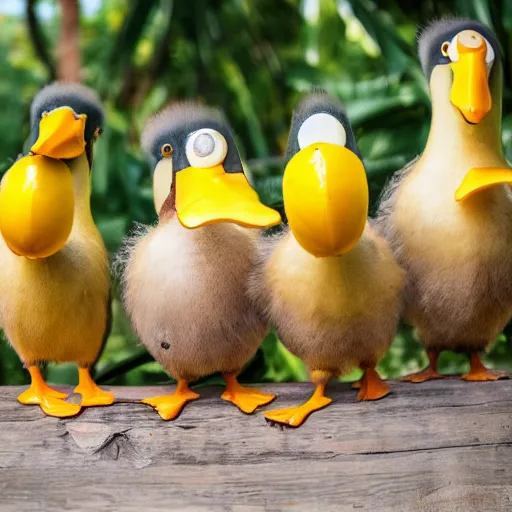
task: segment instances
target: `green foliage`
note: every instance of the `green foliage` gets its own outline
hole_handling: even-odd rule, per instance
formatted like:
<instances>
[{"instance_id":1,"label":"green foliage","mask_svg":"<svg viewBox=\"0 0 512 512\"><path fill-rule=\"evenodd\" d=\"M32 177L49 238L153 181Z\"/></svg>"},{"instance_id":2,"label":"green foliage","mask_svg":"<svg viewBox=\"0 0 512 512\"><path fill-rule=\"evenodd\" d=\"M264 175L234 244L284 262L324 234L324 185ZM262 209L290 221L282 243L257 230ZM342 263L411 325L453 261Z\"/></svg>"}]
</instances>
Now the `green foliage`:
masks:
<instances>
[{"instance_id":1,"label":"green foliage","mask_svg":"<svg viewBox=\"0 0 512 512\"><path fill-rule=\"evenodd\" d=\"M340 98L346 104L369 175L372 208L389 176L422 151L428 134L430 111L427 85L419 67L415 46L416 26L444 14L468 15L491 25L499 36L504 50L505 78L503 140L508 158L512 160L512 9L508 0L459 0L436 2L379 1L361 0L206 0L182 1L162 0L104 0L96 13L81 18L80 39L84 82L98 90L107 108L107 125L96 149L92 188L93 215L112 254L134 222L153 223L156 217L152 203L150 171L137 145L145 119L170 102L191 97L222 108L234 127L249 174L263 201L282 210L281 182L283 153L292 110L300 95L319 86ZM0 101L2 105L0 149L0 172L6 171L22 148L29 131L28 118L30 99L49 79L49 67L38 59L23 18L3 17L0 35ZM96 370L99 381L126 385L169 381L169 377L154 363L134 335L124 315L115 286L113 330ZM273 332L268 335L257 355L240 376L246 381L276 381L308 379L303 364L284 349ZM398 376L424 365L427 359L410 329L402 327L379 369L386 376ZM5 342L0 347L0 383L23 383L27 378L13 350ZM55 55L60 27L59 11L52 2L41 2L55 7L55 15L38 22L48 54ZM507 330L488 357L491 365L512 369L512 350ZM48 366L47 377L57 383L73 383L77 378L71 365ZM463 371L467 364L466 358L448 353L441 358L441 371ZM345 378L357 378L357 371Z\"/></svg>"}]
</instances>

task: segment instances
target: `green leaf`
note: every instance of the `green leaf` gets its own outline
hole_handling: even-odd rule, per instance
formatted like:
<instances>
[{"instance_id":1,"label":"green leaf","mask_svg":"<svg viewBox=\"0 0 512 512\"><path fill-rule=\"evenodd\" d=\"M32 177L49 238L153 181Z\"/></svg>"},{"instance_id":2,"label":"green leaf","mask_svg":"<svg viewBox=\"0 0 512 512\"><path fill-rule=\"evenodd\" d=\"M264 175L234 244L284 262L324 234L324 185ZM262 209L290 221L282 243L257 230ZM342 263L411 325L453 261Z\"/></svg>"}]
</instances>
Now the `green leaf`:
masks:
<instances>
[{"instance_id":1,"label":"green leaf","mask_svg":"<svg viewBox=\"0 0 512 512\"><path fill-rule=\"evenodd\" d=\"M347 3L350 3L354 14L364 27L368 33L379 46L390 70L393 73L404 74L410 67L419 66L409 45L399 36L398 32L385 21L382 15L373 3L367 0L337 0L337 4L342 8L346 8Z\"/></svg>"},{"instance_id":2,"label":"green leaf","mask_svg":"<svg viewBox=\"0 0 512 512\"><path fill-rule=\"evenodd\" d=\"M228 54L219 55L218 63L225 79L225 86L233 95L241 114L245 119L250 138L256 155L262 157L268 155L268 148L259 118L255 109L252 95L239 66Z\"/></svg>"}]
</instances>

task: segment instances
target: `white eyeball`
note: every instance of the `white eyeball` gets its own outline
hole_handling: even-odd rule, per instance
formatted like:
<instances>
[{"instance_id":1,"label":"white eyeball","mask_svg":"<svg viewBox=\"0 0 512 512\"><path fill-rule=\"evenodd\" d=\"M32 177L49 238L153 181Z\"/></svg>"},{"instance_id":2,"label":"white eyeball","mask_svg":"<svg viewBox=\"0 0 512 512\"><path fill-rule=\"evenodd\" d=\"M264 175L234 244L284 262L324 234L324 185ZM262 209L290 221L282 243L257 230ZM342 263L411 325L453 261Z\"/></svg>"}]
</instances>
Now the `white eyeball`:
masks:
<instances>
[{"instance_id":1,"label":"white eyeball","mask_svg":"<svg viewBox=\"0 0 512 512\"><path fill-rule=\"evenodd\" d=\"M461 32L453 37L449 44L447 53L451 61L454 62L458 61L459 57L457 46L457 41L459 40L461 44L470 48L477 47L481 44L480 39L484 40L486 47L486 56L485 61L489 69L494 62L495 56L494 50L492 46L486 38L474 31L467 30Z\"/></svg>"},{"instance_id":2,"label":"white eyeball","mask_svg":"<svg viewBox=\"0 0 512 512\"><path fill-rule=\"evenodd\" d=\"M346 142L346 132L342 124L334 117L326 113L320 113L312 115L303 122L298 132L298 143L301 150L306 147L316 143L329 143L340 146L345 146Z\"/></svg>"},{"instance_id":3,"label":"white eyeball","mask_svg":"<svg viewBox=\"0 0 512 512\"><path fill-rule=\"evenodd\" d=\"M208 168L222 163L227 155L227 140L217 131L212 129L204 128L190 134L186 144L186 156L191 166L201 168Z\"/></svg>"},{"instance_id":4,"label":"white eyeball","mask_svg":"<svg viewBox=\"0 0 512 512\"><path fill-rule=\"evenodd\" d=\"M491 44L484 38L484 42L485 41L487 46L486 59L486 63L489 67L493 63L495 59L495 55L494 50Z\"/></svg>"},{"instance_id":5,"label":"white eyeball","mask_svg":"<svg viewBox=\"0 0 512 512\"><path fill-rule=\"evenodd\" d=\"M450 42L449 46L448 47L448 58L449 56L451 62L455 62L458 61L459 56L458 55L457 43L458 35L455 35Z\"/></svg>"}]
</instances>

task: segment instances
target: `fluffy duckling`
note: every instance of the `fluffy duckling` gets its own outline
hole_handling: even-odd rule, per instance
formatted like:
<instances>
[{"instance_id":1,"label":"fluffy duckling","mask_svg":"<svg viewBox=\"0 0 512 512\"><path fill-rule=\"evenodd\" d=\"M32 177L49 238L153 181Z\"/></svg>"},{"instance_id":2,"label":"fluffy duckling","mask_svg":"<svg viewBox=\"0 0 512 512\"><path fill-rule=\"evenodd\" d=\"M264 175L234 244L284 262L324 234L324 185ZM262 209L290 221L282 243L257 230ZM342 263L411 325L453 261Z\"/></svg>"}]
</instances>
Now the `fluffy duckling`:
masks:
<instances>
[{"instance_id":1,"label":"fluffy duckling","mask_svg":"<svg viewBox=\"0 0 512 512\"><path fill-rule=\"evenodd\" d=\"M324 393L328 381L359 366L365 371L360 382L359 400L375 400L385 396L391 391L374 368L392 342L399 320L404 277L385 240L378 236L367 221L368 205L368 189L365 171L349 121L340 104L326 94L314 93L304 99L295 110L288 142L283 187L284 205L290 228L274 238L262 238L261 259L252 276L250 289L254 299L267 313L285 346L306 363L316 388L312 397L304 404L294 408L265 412L267 420L295 427L301 426L309 414L328 405L331 401Z\"/></svg>"},{"instance_id":2,"label":"fluffy duckling","mask_svg":"<svg viewBox=\"0 0 512 512\"><path fill-rule=\"evenodd\" d=\"M82 406L111 405L114 400L113 394L102 390L92 380L89 370L100 354L109 329L110 309L110 283L107 251L92 218L90 207L90 179L94 143L101 131L103 111L96 95L84 86L55 83L43 89L34 99L31 110L32 145L31 154L17 161L3 177L0 193L0 258L3 277L0 281L0 324L31 376L31 386L17 398L22 404L38 404L47 415L62 417L78 414L81 406L65 402L66 395L49 387L42 378L38 362L76 362L79 368L79 383L74 392L82 394Z\"/></svg>"},{"instance_id":3,"label":"fluffy duckling","mask_svg":"<svg viewBox=\"0 0 512 512\"><path fill-rule=\"evenodd\" d=\"M142 401L154 407L164 420L175 419L188 401L196 399L200 396L189 389L189 383L217 372L223 373L227 386L221 397L235 404L243 412L252 413L259 407L272 401L276 396L240 385L235 376L254 354L267 331L267 325L246 294L247 279L254 263L257 246L257 230L248 228L271 226L280 222L279 214L259 202L257 195L245 178L239 154L229 126L217 110L191 103L173 105L150 121L142 136L142 147L152 156L154 163L153 181L154 203L160 219L155 227L141 229L126 244L121 256L125 266L123 278L125 308L141 340L153 356L178 382L175 394L150 398Z\"/></svg>"},{"instance_id":4,"label":"fluffy duckling","mask_svg":"<svg viewBox=\"0 0 512 512\"><path fill-rule=\"evenodd\" d=\"M504 156L501 141L502 95L503 71L498 42L494 34L479 22L462 19L443 19L428 26L419 36L419 54L423 70L429 82L432 104L432 117L429 137L423 154L399 172L384 194L378 217L379 230L388 240L399 262L407 271L405 317L416 329L426 348L430 363L426 370L405 378L413 383L442 377L437 371L437 360L441 351L448 350L467 353L471 362L471 370L461 378L470 381L496 380L499 375L486 369L480 359L479 352L489 347L506 325L512 314L512 263L510 256L512 249L512 195L508 183L512 182L512 172Z\"/></svg>"}]
</instances>

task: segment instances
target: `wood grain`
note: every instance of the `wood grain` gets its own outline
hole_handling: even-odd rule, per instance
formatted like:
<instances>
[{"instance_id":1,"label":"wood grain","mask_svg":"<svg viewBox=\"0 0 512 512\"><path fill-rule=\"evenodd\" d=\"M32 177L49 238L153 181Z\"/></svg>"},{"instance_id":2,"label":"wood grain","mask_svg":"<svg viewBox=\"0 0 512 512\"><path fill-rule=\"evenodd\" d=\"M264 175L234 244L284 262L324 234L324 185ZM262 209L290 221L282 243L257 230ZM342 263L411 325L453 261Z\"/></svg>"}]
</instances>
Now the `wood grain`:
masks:
<instances>
[{"instance_id":1,"label":"wood grain","mask_svg":"<svg viewBox=\"0 0 512 512\"><path fill-rule=\"evenodd\" d=\"M356 403L355 392L343 383L328 388L334 404L310 417L302 428L282 430L268 425L261 414L245 416L220 398L221 387L199 388L202 399L188 405L175 422L163 422L152 409L137 402L140 398L169 392L171 388L113 388L119 401L112 407L88 409L77 418L65 420L45 417L37 407L19 405L15 398L22 388L0 387L0 511L64 510L105 511L109 510L146 511L163 510L198 511L270 511L473 512L512 511L512 381L468 383L457 380L443 380L418 385L392 382L394 394L375 403ZM309 384L263 385L262 389L280 395L272 407L289 406L303 401L312 390Z\"/></svg>"}]
</instances>

